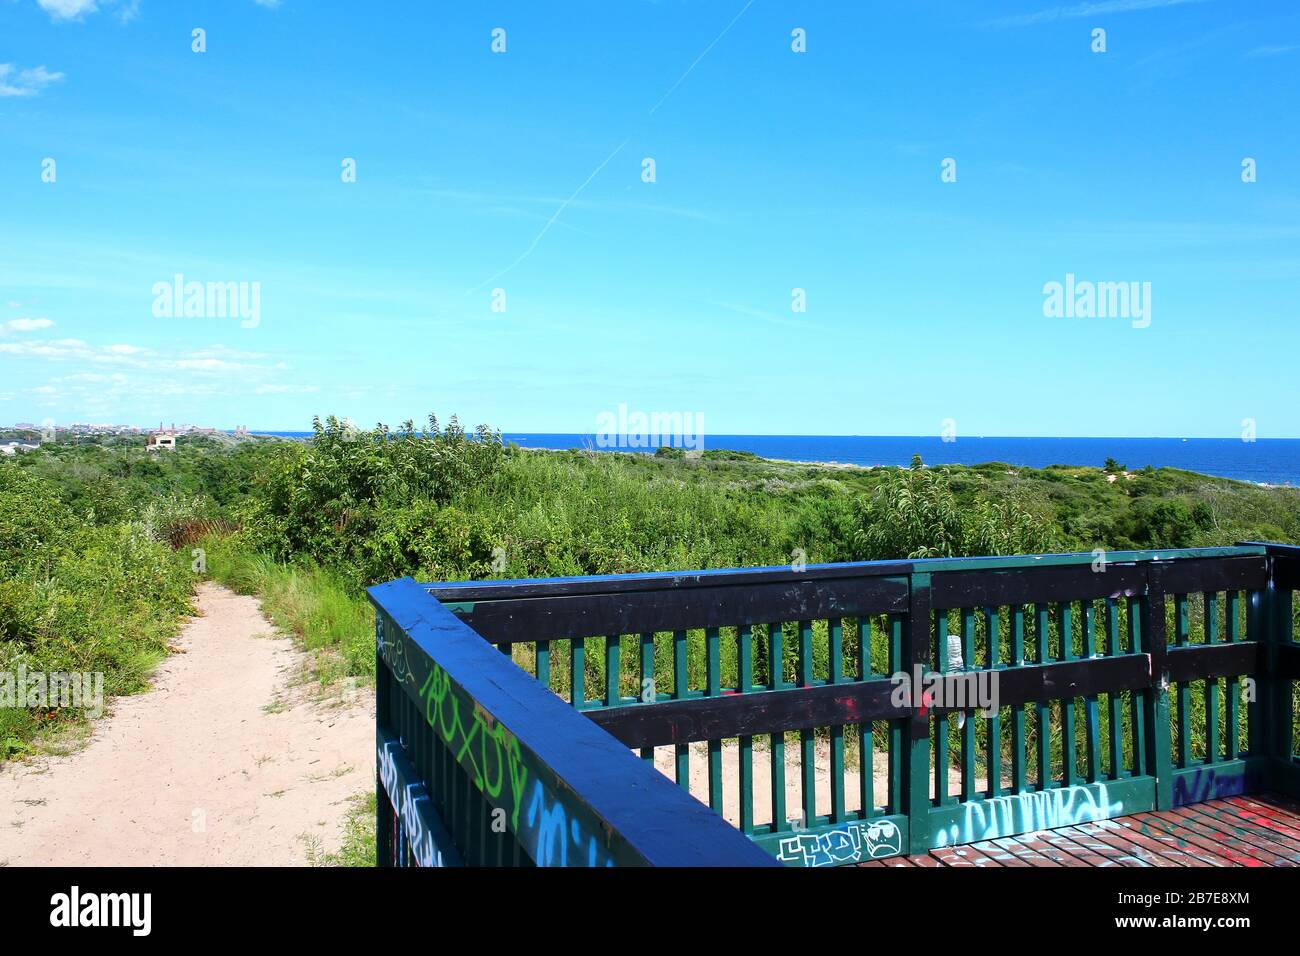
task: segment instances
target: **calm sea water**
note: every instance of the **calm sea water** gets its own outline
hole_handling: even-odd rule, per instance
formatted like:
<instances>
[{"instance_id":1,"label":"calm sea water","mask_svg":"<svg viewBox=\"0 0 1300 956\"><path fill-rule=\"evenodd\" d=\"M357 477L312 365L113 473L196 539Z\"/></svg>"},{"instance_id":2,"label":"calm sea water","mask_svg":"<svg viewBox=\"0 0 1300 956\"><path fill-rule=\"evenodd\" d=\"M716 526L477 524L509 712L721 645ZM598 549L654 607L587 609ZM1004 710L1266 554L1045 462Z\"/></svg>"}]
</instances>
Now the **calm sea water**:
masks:
<instances>
[{"instance_id":1,"label":"calm sea water","mask_svg":"<svg viewBox=\"0 0 1300 956\"><path fill-rule=\"evenodd\" d=\"M909 465L913 454L920 454L927 464L976 464L993 461L1038 468L1054 464L1100 466L1111 456L1132 471L1146 466L1175 468L1257 483L1300 485L1300 439L1260 439L1252 443L1234 439L1126 438L963 438L947 443L937 436L904 437L706 435L705 448L747 451L766 458L861 465ZM525 447L552 449L596 447L596 435L504 433L503 438ZM310 436L303 432L269 432L286 437Z\"/></svg>"}]
</instances>

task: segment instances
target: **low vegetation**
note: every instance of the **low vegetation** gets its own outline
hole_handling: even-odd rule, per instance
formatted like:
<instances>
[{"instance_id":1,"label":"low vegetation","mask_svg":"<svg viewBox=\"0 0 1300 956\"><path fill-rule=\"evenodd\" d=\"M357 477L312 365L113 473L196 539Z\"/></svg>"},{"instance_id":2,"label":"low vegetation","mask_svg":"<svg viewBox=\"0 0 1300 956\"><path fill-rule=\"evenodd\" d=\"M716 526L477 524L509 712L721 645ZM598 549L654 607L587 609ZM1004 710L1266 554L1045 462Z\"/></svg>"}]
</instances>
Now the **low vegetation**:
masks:
<instances>
[{"instance_id":1,"label":"low vegetation","mask_svg":"<svg viewBox=\"0 0 1300 956\"><path fill-rule=\"evenodd\" d=\"M0 669L102 670L108 694L138 691L186 612L192 583L200 573L262 598L267 613L313 653L321 680L374 673L373 620L362 589L369 584L407 574L423 580L572 575L976 554L1221 545L1244 539L1300 542L1300 490L1262 487L1170 469L1130 471L1111 459L1101 467L1018 468L1007 464L862 469L767 461L745 453L716 449L694 458L666 449L657 454L523 451L482 426L473 432L431 417L426 425L358 431L332 418L317 422L308 442L222 436L183 437L174 452L147 452L139 438L60 441L0 463ZM0 710L2 752L17 753L58 711ZM600 686L600 655L589 653L590 686ZM692 669L702 669L702 642L692 633ZM856 634L849 628L845 653L854 653Z\"/></svg>"}]
</instances>

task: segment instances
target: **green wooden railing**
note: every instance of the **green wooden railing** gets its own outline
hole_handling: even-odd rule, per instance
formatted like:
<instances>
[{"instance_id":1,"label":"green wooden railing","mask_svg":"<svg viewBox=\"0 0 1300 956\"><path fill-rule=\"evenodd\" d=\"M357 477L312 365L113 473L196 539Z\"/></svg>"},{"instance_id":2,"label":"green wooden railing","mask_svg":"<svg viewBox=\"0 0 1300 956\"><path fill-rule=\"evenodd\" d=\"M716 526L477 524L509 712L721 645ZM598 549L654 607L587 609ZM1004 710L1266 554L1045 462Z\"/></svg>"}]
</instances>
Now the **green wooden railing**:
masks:
<instances>
[{"instance_id":1,"label":"green wooden railing","mask_svg":"<svg viewBox=\"0 0 1300 956\"><path fill-rule=\"evenodd\" d=\"M814 866L858 862L1269 789L1300 795L1300 768L1293 750L1300 651L1293 639L1292 589L1300 585L1300 548L1246 543L1232 548L862 563L789 568L429 585L400 582L373 590L385 649L409 638L383 588L404 587L403 600L435 609L464 629L457 639L496 660L495 670L527 683L574 718L604 746L557 770L531 763L555 793L580 802L586 793L578 768L607 780L640 768L639 784L673 779L683 803L735 828L713 831L718 863L740 848L720 834L739 834L783 864ZM446 747L429 758L443 715L428 710L428 688L393 677L408 663L380 652L380 749L411 768L380 789L381 856L403 842L402 801L391 796L408 780L426 788L431 819L451 862L538 863L527 832L491 833L492 792ZM617 855L619 827L587 817L607 854L567 855L564 862L648 862L648 845ZM934 701L906 696L903 672L922 684L950 674ZM953 691L996 690L994 705L979 711ZM561 729L534 725L526 729L543 746ZM447 653L433 637L424 644L433 666ZM497 734L516 732L507 715L495 714ZM476 799L483 803L466 822L457 814ZM453 685L463 663L441 664ZM461 716L482 705L466 694Z\"/></svg>"}]
</instances>

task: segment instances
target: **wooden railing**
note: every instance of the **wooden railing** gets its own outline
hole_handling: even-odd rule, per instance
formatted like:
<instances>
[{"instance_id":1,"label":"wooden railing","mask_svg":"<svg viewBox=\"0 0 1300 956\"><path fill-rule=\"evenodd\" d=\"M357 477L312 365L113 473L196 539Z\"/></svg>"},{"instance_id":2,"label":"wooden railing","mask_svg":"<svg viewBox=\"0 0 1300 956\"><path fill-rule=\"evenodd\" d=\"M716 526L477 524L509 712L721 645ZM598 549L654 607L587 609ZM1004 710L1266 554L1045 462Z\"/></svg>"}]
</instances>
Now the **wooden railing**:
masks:
<instances>
[{"instance_id":1,"label":"wooden railing","mask_svg":"<svg viewBox=\"0 0 1300 956\"><path fill-rule=\"evenodd\" d=\"M842 864L1063 826L1269 788L1300 795L1293 734L1300 651L1292 638L1291 592L1300 582L1300 548L1247 543L1233 548L889 562L567 579L418 585L408 579L372 588L379 633L380 859L387 862L544 863Z\"/></svg>"}]
</instances>

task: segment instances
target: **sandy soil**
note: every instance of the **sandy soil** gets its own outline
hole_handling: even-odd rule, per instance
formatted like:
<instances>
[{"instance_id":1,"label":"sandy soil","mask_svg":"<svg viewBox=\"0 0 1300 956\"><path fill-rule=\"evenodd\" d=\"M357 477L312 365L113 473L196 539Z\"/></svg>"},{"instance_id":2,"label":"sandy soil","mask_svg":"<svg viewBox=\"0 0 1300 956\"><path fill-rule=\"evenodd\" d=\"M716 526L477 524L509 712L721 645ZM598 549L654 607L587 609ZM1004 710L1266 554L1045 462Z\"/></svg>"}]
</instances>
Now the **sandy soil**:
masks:
<instances>
[{"instance_id":1,"label":"sandy soil","mask_svg":"<svg viewBox=\"0 0 1300 956\"><path fill-rule=\"evenodd\" d=\"M772 751L756 745L752 752L754 791L754 819L756 824L772 823ZM723 816L734 825L739 825L740 797L740 758L738 745L727 740L722 746ZM802 793L801 748L797 743L786 742L784 785L787 820L802 817ZM816 814L825 815L831 813L831 758L829 744L818 740L814 753ZM707 743L690 744L688 761L689 779L688 792L708 806L709 799ZM888 755L878 751L872 754L873 803L879 807L887 802L888 786ZM851 813L862 807L860 766L856 760L846 764L844 776L845 809ZM655 747L654 766L669 779L676 780L674 747ZM948 793L961 794L961 772L953 767L948 774ZM977 774L974 786L979 790L987 790L987 777ZM931 797L936 793L933 773L931 773Z\"/></svg>"},{"instance_id":2,"label":"sandy soil","mask_svg":"<svg viewBox=\"0 0 1300 956\"><path fill-rule=\"evenodd\" d=\"M149 692L111 701L111 714L95 724L87 746L70 755L45 757L0 768L0 865L300 865L307 862L310 844L325 852L337 849L349 797L371 788L374 775L373 692L355 691L323 700L315 684L296 685L305 660L289 638L274 635L256 600L207 583L199 588L197 605L202 615L192 621L174 643L180 651L161 663Z\"/></svg>"}]
</instances>

